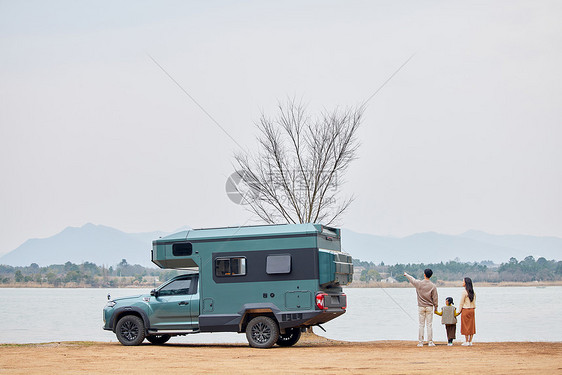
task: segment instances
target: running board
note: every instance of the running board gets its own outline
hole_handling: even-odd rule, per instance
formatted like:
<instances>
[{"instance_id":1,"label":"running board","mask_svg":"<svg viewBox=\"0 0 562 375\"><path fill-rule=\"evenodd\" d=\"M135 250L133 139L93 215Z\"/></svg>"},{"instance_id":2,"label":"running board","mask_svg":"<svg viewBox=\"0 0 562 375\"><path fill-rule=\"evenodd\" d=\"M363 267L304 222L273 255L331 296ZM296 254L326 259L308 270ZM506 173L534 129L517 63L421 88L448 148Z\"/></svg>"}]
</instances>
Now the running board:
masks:
<instances>
[{"instance_id":1,"label":"running board","mask_svg":"<svg viewBox=\"0 0 562 375\"><path fill-rule=\"evenodd\" d=\"M149 329L148 331L148 335L163 335L165 334L173 336L179 336L197 333L200 333L200 330L187 330L183 331L179 330L155 330Z\"/></svg>"}]
</instances>

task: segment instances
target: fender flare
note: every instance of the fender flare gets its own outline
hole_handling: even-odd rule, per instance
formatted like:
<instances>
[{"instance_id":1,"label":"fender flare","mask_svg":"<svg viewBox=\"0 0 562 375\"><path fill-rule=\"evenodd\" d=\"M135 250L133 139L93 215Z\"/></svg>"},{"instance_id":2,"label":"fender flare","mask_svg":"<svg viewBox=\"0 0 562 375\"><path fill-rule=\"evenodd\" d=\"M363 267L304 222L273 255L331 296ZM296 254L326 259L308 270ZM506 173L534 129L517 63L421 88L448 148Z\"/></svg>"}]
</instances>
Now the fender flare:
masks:
<instances>
[{"instance_id":1,"label":"fender flare","mask_svg":"<svg viewBox=\"0 0 562 375\"><path fill-rule=\"evenodd\" d=\"M143 321L145 328L147 332L150 327L150 322L146 313L146 312L138 307L132 306L126 306L124 307L120 307L115 310L110 320L110 328L111 326L114 333L115 331L117 322L123 315L127 315L131 313L134 315L140 315Z\"/></svg>"},{"instance_id":2,"label":"fender flare","mask_svg":"<svg viewBox=\"0 0 562 375\"><path fill-rule=\"evenodd\" d=\"M239 328L239 332L243 332L243 328L247 323L247 316L255 314L258 315L269 315L273 317L277 322L278 320L277 316L281 311L274 303L251 303L249 304L244 304L242 309L238 313L240 316Z\"/></svg>"}]
</instances>

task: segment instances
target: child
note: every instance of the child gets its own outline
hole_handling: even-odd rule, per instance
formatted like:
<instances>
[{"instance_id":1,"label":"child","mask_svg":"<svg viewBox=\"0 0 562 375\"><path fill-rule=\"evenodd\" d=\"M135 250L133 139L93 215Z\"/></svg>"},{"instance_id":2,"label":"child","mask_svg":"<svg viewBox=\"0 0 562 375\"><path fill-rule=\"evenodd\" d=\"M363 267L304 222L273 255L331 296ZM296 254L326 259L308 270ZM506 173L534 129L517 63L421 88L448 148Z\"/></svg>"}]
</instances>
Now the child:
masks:
<instances>
[{"instance_id":1,"label":"child","mask_svg":"<svg viewBox=\"0 0 562 375\"><path fill-rule=\"evenodd\" d=\"M456 325L457 321L456 316L460 315L456 312L456 308L453 305L453 297L447 297L445 301L446 301L446 306L442 307L441 313L435 310L435 314L442 316L442 324L445 324L447 334L448 342L448 346L453 346L453 341L456 337Z\"/></svg>"}]
</instances>

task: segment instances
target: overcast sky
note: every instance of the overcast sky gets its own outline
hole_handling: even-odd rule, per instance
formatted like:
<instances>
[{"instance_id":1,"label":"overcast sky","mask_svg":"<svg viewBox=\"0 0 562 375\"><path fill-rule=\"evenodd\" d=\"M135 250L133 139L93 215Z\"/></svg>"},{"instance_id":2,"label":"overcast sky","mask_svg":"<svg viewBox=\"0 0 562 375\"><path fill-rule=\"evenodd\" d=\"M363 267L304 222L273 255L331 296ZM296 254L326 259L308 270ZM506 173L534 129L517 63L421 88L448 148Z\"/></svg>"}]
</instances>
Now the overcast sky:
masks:
<instances>
[{"instance_id":1,"label":"overcast sky","mask_svg":"<svg viewBox=\"0 0 562 375\"><path fill-rule=\"evenodd\" d=\"M456 234L472 229L498 234L562 235L562 1L550 1L202 1L0 1L0 254L14 249L29 238L52 236L68 226L81 226L88 222L111 226L127 232L170 231L181 226L201 227L252 224L251 213L227 199L224 182L231 173L236 145L148 58L149 53L244 147L254 148L255 122L262 112L273 115L277 102L288 96L302 98L313 115L321 110L358 105L371 95L410 55L416 55L371 101L360 130L361 148L342 188L346 195L354 194L357 199L343 219L343 226L358 232L400 236L426 231Z\"/></svg>"}]
</instances>

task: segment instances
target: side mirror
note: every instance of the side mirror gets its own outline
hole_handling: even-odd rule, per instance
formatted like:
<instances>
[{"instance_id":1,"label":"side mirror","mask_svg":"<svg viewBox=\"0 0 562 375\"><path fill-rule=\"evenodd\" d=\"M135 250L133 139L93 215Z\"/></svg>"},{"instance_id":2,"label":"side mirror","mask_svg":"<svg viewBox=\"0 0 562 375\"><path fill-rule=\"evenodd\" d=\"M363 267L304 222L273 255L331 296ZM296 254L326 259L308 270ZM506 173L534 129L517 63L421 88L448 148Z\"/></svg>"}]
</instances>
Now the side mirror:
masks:
<instances>
[{"instance_id":1,"label":"side mirror","mask_svg":"<svg viewBox=\"0 0 562 375\"><path fill-rule=\"evenodd\" d=\"M156 297L157 299L158 295L158 291L154 289L152 291L151 289L150 295Z\"/></svg>"}]
</instances>

